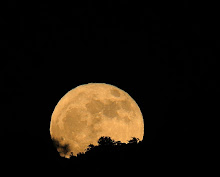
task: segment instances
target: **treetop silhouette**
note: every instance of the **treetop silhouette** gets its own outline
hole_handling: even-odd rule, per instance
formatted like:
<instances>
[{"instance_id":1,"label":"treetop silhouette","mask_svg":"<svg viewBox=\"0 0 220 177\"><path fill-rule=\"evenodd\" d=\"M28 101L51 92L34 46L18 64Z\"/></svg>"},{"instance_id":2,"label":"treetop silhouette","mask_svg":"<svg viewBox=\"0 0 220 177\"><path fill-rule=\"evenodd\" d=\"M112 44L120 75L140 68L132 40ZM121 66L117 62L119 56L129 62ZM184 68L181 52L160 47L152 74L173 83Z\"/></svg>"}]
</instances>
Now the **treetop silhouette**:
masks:
<instances>
[{"instance_id":1,"label":"treetop silhouette","mask_svg":"<svg viewBox=\"0 0 220 177\"><path fill-rule=\"evenodd\" d=\"M133 148L138 146L139 140L138 138L132 137L132 139L127 142L129 143L123 143L119 141L115 141L113 140L109 137L103 137L105 136L101 137L100 137L98 141L98 145L96 146L92 144L89 145L86 152L84 153L79 153L77 156L77 157L94 155L96 156L106 154L104 155L110 154L114 156L114 154L123 153L121 152L125 153L125 151L131 151Z\"/></svg>"}]
</instances>

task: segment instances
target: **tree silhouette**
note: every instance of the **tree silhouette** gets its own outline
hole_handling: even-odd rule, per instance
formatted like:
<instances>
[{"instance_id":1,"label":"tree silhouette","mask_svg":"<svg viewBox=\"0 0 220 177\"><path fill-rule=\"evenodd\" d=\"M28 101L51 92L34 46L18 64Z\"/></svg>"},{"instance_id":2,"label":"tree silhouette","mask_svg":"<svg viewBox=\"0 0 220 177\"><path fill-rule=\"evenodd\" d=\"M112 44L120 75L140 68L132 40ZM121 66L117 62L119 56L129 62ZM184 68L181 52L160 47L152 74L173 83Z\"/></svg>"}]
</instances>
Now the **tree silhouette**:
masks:
<instances>
[{"instance_id":1,"label":"tree silhouette","mask_svg":"<svg viewBox=\"0 0 220 177\"><path fill-rule=\"evenodd\" d=\"M138 138L132 137L131 141L130 139L129 142L131 144L137 144L139 140Z\"/></svg>"},{"instance_id":2,"label":"tree silhouette","mask_svg":"<svg viewBox=\"0 0 220 177\"><path fill-rule=\"evenodd\" d=\"M59 140L53 138L52 140L54 145L60 154L61 153L62 155L66 155L69 151L70 152L69 144L66 144L62 145Z\"/></svg>"},{"instance_id":3,"label":"tree silhouette","mask_svg":"<svg viewBox=\"0 0 220 177\"><path fill-rule=\"evenodd\" d=\"M115 141L113 140L109 137L101 137L98 141L99 146L114 146L115 145Z\"/></svg>"},{"instance_id":4,"label":"tree silhouette","mask_svg":"<svg viewBox=\"0 0 220 177\"><path fill-rule=\"evenodd\" d=\"M99 145L95 146L92 144L89 145L86 152L77 154L77 159L88 158L93 157L90 159L94 159L94 158L100 162L106 161L107 158L109 161L113 160L115 164L117 162L118 162L123 159L127 159L131 157L131 154L133 154L137 152L138 151L134 151L134 149L139 147L139 139L138 139L134 137L126 144L127 143L122 143L119 141L115 141L113 140L109 137L100 137L99 141L98 139L98 144Z\"/></svg>"},{"instance_id":5,"label":"tree silhouette","mask_svg":"<svg viewBox=\"0 0 220 177\"><path fill-rule=\"evenodd\" d=\"M92 144L90 144L87 149L87 151L88 151L92 150L95 146Z\"/></svg>"}]
</instances>

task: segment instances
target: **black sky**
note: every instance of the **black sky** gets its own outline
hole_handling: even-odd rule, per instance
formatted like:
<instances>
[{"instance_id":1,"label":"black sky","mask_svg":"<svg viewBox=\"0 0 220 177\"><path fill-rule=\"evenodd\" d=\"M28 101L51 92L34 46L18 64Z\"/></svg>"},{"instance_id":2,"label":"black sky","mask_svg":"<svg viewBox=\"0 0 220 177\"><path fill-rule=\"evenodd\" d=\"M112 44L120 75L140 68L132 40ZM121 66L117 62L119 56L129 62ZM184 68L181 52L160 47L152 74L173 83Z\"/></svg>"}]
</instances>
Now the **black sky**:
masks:
<instances>
[{"instance_id":1,"label":"black sky","mask_svg":"<svg viewBox=\"0 0 220 177\"><path fill-rule=\"evenodd\" d=\"M145 133L144 139L139 156L135 158L136 162L126 162L131 171L135 171L138 166L143 165L142 170L149 174L154 172L164 174L176 171L181 174L190 174L196 162L202 160L200 147L204 143L208 143L207 131L210 127L206 122L209 117L214 117L217 107L214 103L218 92L217 67L216 61L218 57L219 43L218 28L215 22L215 10L208 14L208 7L203 11L197 6L185 1L173 4L157 3L140 4L135 2L121 1L114 2L106 1L101 3L85 2L69 4L55 2L51 3L40 2L32 3L21 3L17 1L10 1L2 6L1 25L3 30L0 41L1 53L1 106L2 110L0 136L2 140L1 149L3 160L8 161L6 165L22 164L29 167L35 172L51 168L50 164L63 168L78 164L90 166L89 161L67 161L60 159L51 141L49 132L50 118L54 108L61 97L69 90L79 85L91 82L109 83L118 87L129 93L139 105L144 117ZM167 169L166 173L160 169ZM92 169L99 171L98 167Z\"/></svg>"}]
</instances>

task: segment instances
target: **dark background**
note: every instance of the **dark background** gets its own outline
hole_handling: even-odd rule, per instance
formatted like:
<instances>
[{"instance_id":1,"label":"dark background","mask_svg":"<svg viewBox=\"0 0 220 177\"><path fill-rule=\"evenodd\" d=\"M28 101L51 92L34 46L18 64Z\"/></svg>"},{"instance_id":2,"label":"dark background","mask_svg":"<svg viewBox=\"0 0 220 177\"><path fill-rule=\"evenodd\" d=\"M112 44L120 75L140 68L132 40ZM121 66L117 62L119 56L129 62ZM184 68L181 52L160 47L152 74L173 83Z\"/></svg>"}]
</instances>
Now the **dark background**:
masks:
<instances>
[{"instance_id":1,"label":"dark background","mask_svg":"<svg viewBox=\"0 0 220 177\"><path fill-rule=\"evenodd\" d=\"M218 90L216 60L218 56L219 45L218 26L216 21L217 11L205 4L192 4L187 1L176 3L159 2L144 4L120 0L116 2L107 1L97 2L63 3L49 2L23 3L16 1L9 1L2 5L0 24L2 29L0 42L1 54L1 106L2 110L0 136L1 140L1 159L5 160L5 166L16 166L16 172L26 173L26 168L31 169L32 173L40 173L44 170L55 173L62 171L81 170L86 166L91 167L91 172L107 171L109 173L118 169L121 174L125 172L153 174L168 174L175 173L190 176L192 171L205 157L203 146L209 143L208 132L209 126L207 122L210 117L214 117L216 107L215 101ZM128 92L138 104L143 114L145 130L144 140L135 158L123 157L113 160L106 159L101 162L97 162L96 158L88 160L67 160L60 158L53 145L49 135L50 119L54 108L61 97L74 87L91 82L106 83L114 85Z\"/></svg>"}]
</instances>

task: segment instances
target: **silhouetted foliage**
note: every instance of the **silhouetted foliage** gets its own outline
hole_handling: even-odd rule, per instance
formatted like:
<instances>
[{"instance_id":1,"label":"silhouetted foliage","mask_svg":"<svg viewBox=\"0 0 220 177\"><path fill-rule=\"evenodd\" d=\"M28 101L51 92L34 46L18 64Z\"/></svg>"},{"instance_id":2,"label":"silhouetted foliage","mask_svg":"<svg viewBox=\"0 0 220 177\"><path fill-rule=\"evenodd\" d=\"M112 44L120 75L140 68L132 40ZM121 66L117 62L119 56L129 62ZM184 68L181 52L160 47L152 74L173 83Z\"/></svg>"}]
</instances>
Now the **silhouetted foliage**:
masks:
<instances>
[{"instance_id":1,"label":"silhouetted foliage","mask_svg":"<svg viewBox=\"0 0 220 177\"><path fill-rule=\"evenodd\" d=\"M129 139L129 143L133 144L137 144L139 140L138 138L133 137L130 141Z\"/></svg>"},{"instance_id":2,"label":"silhouetted foliage","mask_svg":"<svg viewBox=\"0 0 220 177\"><path fill-rule=\"evenodd\" d=\"M115 145L114 139L113 141L110 137L102 137L98 140L98 144L101 146L111 146Z\"/></svg>"},{"instance_id":3,"label":"silhouetted foliage","mask_svg":"<svg viewBox=\"0 0 220 177\"><path fill-rule=\"evenodd\" d=\"M61 145L59 141L55 139L52 139L54 145L57 149L57 150L65 155L69 152L70 152L70 149L68 144Z\"/></svg>"},{"instance_id":4,"label":"silhouetted foliage","mask_svg":"<svg viewBox=\"0 0 220 177\"><path fill-rule=\"evenodd\" d=\"M92 144L90 144L87 149L87 151L88 151L94 148L95 146Z\"/></svg>"},{"instance_id":5,"label":"silhouetted foliage","mask_svg":"<svg viewBox=\"0 0 220 177\"><path fill-rule=\"evenodd\" d=\"M136 149L140 148L140 143L139 139L135 138L133 138L126 144L127 143L122 143L119 141L115 141L113 140L109 137L100 137L99 141L98 139L98 144L99 145L95 146L92 144L89 145L86 152L84 153L80 153L77 155L77 159L81 159L84 158L89 159L91 156L91 160L94 159L98 160L100 162L106 161L106 159L109 163L112 159L114 162L115 163L120 162L120 160L126 160L124 159L134 158L134 156L131 154L135 154L137 156L136 157L140 157L137 153ZM140 153L142 152L140 151L139 151Z\"/></svg>"}]
</instances>

